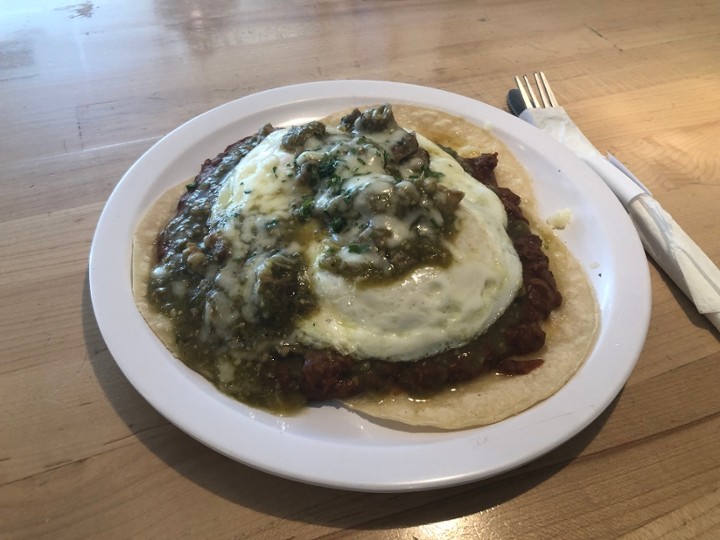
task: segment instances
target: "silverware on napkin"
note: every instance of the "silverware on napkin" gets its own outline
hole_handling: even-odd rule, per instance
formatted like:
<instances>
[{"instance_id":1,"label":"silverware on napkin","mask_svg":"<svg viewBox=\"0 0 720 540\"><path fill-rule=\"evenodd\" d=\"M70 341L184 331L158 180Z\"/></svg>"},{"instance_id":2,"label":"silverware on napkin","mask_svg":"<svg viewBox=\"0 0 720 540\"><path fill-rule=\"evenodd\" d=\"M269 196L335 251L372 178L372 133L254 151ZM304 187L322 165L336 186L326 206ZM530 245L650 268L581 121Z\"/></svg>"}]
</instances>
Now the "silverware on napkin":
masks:
<instances>
[{"instance_id":1,"label":"silverware on napkin","mask_svg":"<svg viewBox=\"0 0 720 540\"><path fill-rule=\"evenodd\" d=\"M611 189L626 209L635 226L646 251L696 306L699 313L705 315L716 328L720 331L720 270L653 197L649 190L621 163L608 153L607 159L598 151L573 122L562 107L554 106L548 108L520 107L523 103L519 90L513 89L508 95L508 105L513 113L547 133L564 145L586 162Z\"/></svg>"}]
</instances>

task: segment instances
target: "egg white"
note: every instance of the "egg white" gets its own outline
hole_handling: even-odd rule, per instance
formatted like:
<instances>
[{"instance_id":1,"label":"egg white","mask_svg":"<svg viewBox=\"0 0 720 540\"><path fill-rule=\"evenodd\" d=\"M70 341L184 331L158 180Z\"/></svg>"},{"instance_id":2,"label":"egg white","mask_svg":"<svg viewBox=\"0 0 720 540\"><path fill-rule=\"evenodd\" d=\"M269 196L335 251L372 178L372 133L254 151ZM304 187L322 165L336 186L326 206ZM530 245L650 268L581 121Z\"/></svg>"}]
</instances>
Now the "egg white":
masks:
<instances>
[{"instance_id":1,"label":"egg white","mask_svg":"<svg viewBox=\"0 0 720 540\"><path fill-rule=\"evenodd\" d=\"M522 266L506 232L507 216L501 202L493 192L467 174L453 158L432 142L418 134L419 143L431 156L431 169L443 174L442 184L465 193L456 217L457 234L446 244L454 259L448 267L421 266L399 280L369 286L357 284L321 268L318 264L322 248L320 243L309 246L306 253L311 263L308 270L310 280L318 300L318 310L299 322L296 333L298 340L312 346L332 348L357 358L377 358L392 361L416 360L466 343L484 332L505 310L515 297L522 280Z\"/></svg>"}]
</instances>

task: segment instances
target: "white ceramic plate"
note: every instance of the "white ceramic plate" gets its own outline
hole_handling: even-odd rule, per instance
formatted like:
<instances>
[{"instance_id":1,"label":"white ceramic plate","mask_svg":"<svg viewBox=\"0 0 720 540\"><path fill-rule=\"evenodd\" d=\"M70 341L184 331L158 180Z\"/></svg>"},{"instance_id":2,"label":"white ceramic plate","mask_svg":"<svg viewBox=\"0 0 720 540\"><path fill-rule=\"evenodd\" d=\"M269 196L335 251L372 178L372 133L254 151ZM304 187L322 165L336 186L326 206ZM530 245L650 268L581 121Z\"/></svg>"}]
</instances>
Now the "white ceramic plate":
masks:
<instances>
[{"instance_id":1,"label":"white ceramic plate","mask_svg":"<svg viewBox=\"0 0 720 540\"><path fill-rule=\"evenodd\" d=\"M629 377L645 340L650 314L650 286L647 263L640 242L623 208L598 177L571 153L538 130L500 110L469 98L434 89L404 84L372 81L333 81L284 87L241 98L192 119L159 141L132 166L114 190L99 220L90 257L90 282L92 301L99 326L110 352L134 387L162 414L181 429L208 446L236 460L265 471L312 484L366 491L404 491L436 488L483 479L521 465L553 449L581 431L609 405ZM296 417L282 418L245 406L219 393L212 385L172 357L147 326L134 305L131 290L131 240L134 228L151 203L165 190L195 175L201 163L269 121L275 125L299 123L346 107L386 101L411 103L443 110L490 127L504 140L533 176L541 214L548 215L565 208L573 209L573 221L561 235L589 274L601 310L601 329L596 348L578 373L554 396L518 415L491 426L453 432L390 429L335 405L312 407Z\"/></svg>"}]
</instances>

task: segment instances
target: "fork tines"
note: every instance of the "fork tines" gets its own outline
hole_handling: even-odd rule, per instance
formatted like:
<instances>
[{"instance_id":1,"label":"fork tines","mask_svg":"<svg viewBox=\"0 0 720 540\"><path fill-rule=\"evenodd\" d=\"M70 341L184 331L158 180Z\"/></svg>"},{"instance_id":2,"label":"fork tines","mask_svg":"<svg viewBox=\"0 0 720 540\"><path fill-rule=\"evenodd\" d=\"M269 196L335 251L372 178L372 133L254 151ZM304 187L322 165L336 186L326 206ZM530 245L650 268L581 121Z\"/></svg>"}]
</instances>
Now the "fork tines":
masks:
<instances>
[{"instance_id":1,"label":"fork tines","mask_svg":"<svg viewBox=\"0 0 720 540\"><path fill-rule=\"evenodd\" d=\"M535 85L540 96L540 100L537 98L532 84L526 75L522 75L522 79L516 76L515 81L527 108L543 108L558 107L559 105L549 84L543 72L536 72L533 74L535 81Z\"/></svg>"}]
</instances>

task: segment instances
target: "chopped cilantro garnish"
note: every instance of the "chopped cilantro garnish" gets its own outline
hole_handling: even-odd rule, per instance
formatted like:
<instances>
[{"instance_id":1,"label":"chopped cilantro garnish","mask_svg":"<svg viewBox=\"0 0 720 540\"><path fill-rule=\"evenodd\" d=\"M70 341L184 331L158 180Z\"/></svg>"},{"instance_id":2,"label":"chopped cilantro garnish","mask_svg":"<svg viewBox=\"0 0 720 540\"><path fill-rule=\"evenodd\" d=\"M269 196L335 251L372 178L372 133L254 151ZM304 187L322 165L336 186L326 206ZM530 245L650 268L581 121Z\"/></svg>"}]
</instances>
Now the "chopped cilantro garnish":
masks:
<instances>
[{"instance_id":1,"label":"chopped cilantro garnish","mask_svg":"<svg viewBox=\"0 0 720 540\"><path fill-rule=\"evenodd\" d=\"M345 218L341 217L336 217L330 222L330 226L331 230L335 233L339 233L345 226L347 222Z\"/></svg>"},{"instance_id":2,"label":"chopped cilantro garnish","mask_svg":"<svg viewBox=\"0 0 720 540\"><path fill-rule=\"evenodd\" d=\"M351 253L360 254L368 252L370 247L369 245L365 244L350 243L348 246L348 251Z\"/></svg>"},{"instance_id":3,"label":"chopped cilantro garnish","mask_svg":"<svg viewBox=\"0 0 720 540\"><path fill-rule=\"evenodd\" d=\"M339 163L337 159L329 155L325 155L320 161L317 166L317 170L319 178L326 178L334 175L337 167Z\"/></svg>"},{"instance_id":4,"label":"chopped cilantro garnish","mask_svg":"<svg viewBox=\"0 0 720 540\"><path fill-rule=\"evenodd\" d=\"M303 199L300 207L297 212L301 220L305 220L309 219L312 215L314 208L314 200L313 196L307 196L303 198Z\"/></svg>"},{"instance_id":5,"label":"chopped cilantro garnish","mask_svg":"<svg viewBox=\"0 0 720 540\"><path fill-rule=\"evenodd\" d=\"M327 184L329 189L332 190L333 195L339 195L342 190L343 178L335 174L334 174L328 179Z\"/></svg>"}]
</instances>

